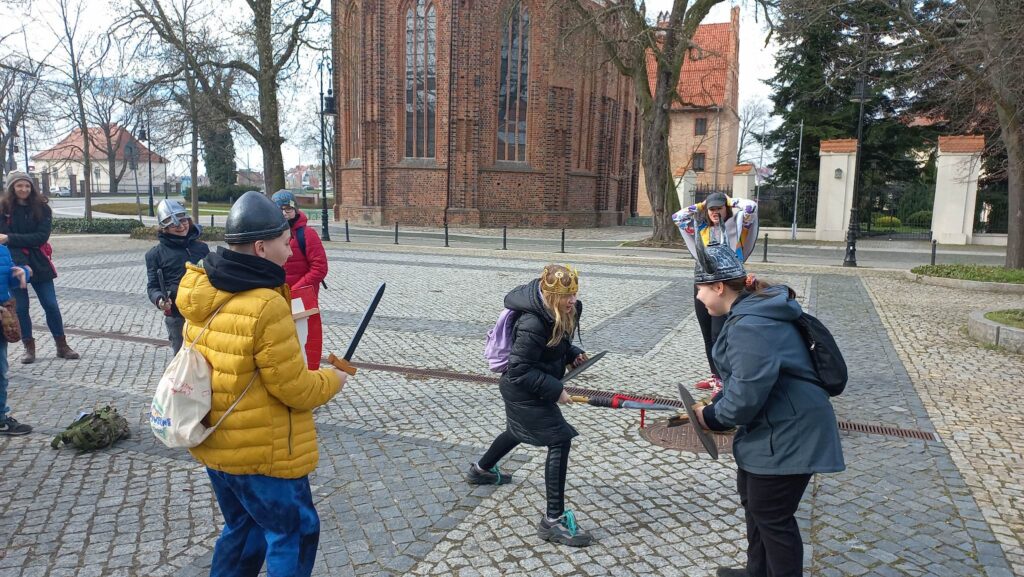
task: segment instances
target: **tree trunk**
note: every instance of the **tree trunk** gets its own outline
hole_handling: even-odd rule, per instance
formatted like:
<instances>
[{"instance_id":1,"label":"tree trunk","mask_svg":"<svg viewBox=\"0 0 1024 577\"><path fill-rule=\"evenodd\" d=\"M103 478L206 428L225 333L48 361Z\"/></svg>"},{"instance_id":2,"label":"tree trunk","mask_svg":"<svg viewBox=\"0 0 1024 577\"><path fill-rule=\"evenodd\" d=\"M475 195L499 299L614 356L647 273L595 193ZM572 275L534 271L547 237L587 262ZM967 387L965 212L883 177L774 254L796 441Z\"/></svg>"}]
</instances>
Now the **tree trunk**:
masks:
<instances>
[{"instance_id":1,"label":"tree trunk","mask_svg":"<svg viewBox=\"0 0 1024 577\"><path fill-rule=\"evenodd\" d=\"M284 140L280 134L277 71L274 58L273 34L270 2L252 2L254 17L255 39L260 76L258 80L258 93L262 137L259 141L263 153L265 190L269 195L285 186L284 164L281 146Z\"/></svg>"},{"instance_id":2,"label":"tree trunk","mask_svg":"<svg viewBox=\"0 0 1024 577\"><path fill-rule=\"evenodd\" d=\"M1009 268L1024 268L1024 124L1021 120L1019 111L1009 110L997 103L996 109L1000 120L1002 139L1006 148L1008 160L1008 224L1007 247L1005 266Z\"/></svg>"},{"instance_id":3,"label":"tree trunk","mask_svg":"<svg viewBox=\"0 0 1024 577\"><path fill-rule=\"evenodd\" d=\"M678 230L671 218L672 214L679 209L675 185L671 169L668 138L670 117L671 97L667 87L671 86L671 76L668 70L657 70L658 78L653 99L649 107L642 112L643 138L641 149L641 158L647 192L651 204L653 230L651 240L658 242L670 242L679 238Z\"/></svg>"}]
</instances>

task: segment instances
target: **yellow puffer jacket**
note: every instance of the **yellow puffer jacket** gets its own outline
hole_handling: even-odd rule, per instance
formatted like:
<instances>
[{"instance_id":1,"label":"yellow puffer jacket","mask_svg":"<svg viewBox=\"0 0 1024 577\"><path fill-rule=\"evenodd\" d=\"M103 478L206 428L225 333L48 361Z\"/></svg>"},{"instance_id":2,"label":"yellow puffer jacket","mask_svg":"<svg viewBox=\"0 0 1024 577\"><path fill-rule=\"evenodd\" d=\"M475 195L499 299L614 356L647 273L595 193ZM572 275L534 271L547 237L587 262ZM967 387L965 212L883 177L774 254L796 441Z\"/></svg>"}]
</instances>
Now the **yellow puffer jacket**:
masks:
<instances>
[{"instance_id":1,"label":"yellow puffer jacket","mask_svg":"<svg viewBox=\"0 0 1024 577\"><path fill-rule=\"evenodd\" d=\"M214 288L202 266L188 264L177 293L176 304L187 321L184 337L186 343L192 342L215 311L222 307L195 347L212 366L212 407L206 425L214 424L242 393L258 371L250 389L215 432L202 444L190 450L193 456L209 468L232 474L256 474L289 479L303 477L315 469L319 457L312 409L329 401L341 388L340 378L331 368L309 371L305 365L291 312L289 290L285 284L277 289L259 288L233 293Z\"/></svg>"}]
</instances>

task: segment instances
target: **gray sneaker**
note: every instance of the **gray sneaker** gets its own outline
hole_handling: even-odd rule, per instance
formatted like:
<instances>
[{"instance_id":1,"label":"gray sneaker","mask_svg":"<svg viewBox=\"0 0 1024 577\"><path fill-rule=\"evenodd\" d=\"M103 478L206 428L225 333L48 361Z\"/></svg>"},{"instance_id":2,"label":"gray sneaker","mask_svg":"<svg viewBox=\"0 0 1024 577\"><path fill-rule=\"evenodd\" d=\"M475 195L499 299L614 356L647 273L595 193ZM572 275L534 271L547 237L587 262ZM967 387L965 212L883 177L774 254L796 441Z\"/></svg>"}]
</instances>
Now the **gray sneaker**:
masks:
<instances>
[{"instance_id":1,"label":"gray sneaker","mask_svg":"<svg viewBox=\"0 0 1024 577\"><path fill-rule=\"evenodd\" d=\"M489 470L485 470L481 468L474 462L470 467L469 471L466 476L468 483L476 485L498 485L507 484L512 482L512 474L508 473L502 473L497 465Z\"/></svg>"},{"instance_id":2,"label":"gray sneaker","mask_svg":"<svg viewBox=\"0 0 1024 577\"><path fill-rule=\"evenodd\" d=\"M19 436L28 434L32 431L32 427L28 425L20 423L12 417L7 417L4 421L0 422L0 435L13 436Z\"/></svg>"},{"instance_id":3,"label":"gray sneaker","mask_svg":"<svg viewBox=\"0 0 1024 577\"><path fill-rule=\"evenodd\" d=\"M573 547L588 547L592 542L592 537L590 533L579 529L576 523L574 514L571 510L567 510L553 523L544 516L538 525L538 536L543 540Z\"/></svg>"}]
</instances>

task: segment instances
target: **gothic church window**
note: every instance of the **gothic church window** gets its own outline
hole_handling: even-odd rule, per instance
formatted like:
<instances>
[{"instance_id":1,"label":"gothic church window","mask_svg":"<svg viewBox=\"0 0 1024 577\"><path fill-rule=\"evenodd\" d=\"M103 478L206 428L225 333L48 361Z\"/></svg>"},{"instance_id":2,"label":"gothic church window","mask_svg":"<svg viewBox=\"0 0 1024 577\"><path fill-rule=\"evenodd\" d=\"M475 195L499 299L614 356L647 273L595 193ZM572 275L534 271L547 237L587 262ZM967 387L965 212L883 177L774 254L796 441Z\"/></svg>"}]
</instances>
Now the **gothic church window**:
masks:
<instances>
[{"instance_id":1,"label":"gothic church window","mask_svg":"<svg viewBox=\"0 0 1024 577\"><path fill-rule=\"evenodd\" d=\"M433 4L423 0L415 0L408 5L405 15L405 158L435 158L435 134L437 94L436 69L436 33L437 25L436 10Z\"/></svg>"},{"instance_id":2,"label":"gothic church window","mask_svg":"<svg viewBox=\"0 0 1024 577\"><path fill-rule=\"evenodd\" d=\"M502 38L498 102L497 143L496 160L526 162L526 145L529 91L528 77L529 65L529 43L530 25L528 9L520 3L510 14Z\"/></svg>"}]
</instances>

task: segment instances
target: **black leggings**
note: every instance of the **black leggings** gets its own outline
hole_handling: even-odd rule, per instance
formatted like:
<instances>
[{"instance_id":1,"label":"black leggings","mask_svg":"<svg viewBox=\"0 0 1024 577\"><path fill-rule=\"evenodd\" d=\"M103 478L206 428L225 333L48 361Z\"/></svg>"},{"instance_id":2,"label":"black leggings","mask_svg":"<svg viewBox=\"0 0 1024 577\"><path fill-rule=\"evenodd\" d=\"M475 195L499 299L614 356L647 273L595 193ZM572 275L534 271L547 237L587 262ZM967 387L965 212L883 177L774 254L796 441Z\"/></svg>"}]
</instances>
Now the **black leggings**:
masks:
<instances>
[{"instance_id":1,"label":"black leggings","mask_svg":"<svg viewBox=\"0 0 1024 577\"><path fill-rule=\"evenodd\" d=\"M564 512L564 494L571 441L567 440L562 443L549 446L545 469L545 482L547 502L547 518L554 519L560 517ZM481 469L490 470L506 455L520 443L506 430L496 438L477 464Z\"/></svg>"},{"instance_id":2,"label":"black leggings","mask_svg":"<svg viewBox=\"0 0 1024 577\"><path fill-rule=\"evenodd\" d=\"M694 284L694 295L695 311L701 331L704 342L707 360L712 374L716 376L720 376L717 367L712 357L712 349L723 326L725 321L726 316L720 316L714 317L710 315L705 305L697 299L698 285Z\"/></svg>"}]
</instances>

